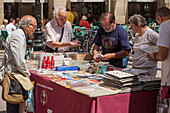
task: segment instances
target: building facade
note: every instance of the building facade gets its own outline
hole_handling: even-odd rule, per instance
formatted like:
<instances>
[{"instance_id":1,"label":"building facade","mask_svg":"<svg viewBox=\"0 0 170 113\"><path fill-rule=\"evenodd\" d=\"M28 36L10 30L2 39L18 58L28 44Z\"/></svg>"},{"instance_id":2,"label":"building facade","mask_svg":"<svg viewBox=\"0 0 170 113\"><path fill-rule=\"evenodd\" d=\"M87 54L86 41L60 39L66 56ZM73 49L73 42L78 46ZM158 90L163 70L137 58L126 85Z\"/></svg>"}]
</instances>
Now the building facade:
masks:
<instances>
[{"instance_id":1,"label":"building facade","mask_svg":"<svg viewBox=\"0 0 170 113\"><path fill-rule=\"evenodd\" d=\"M59 0L40 0L41 4L41 11L42 19L44 18L48 18L52 19L53 17L53 9L57 6L63 5L70 9L72 8L70 7L75 7L76 10L80 18L83 14L91 13L96 20L98 20L100 16L101 13L107 11L115 14L116 18L116 22L120 24L126 24L128 21L128 17L134 14L141 14L147 18L149 17L154 18L157 8L164 6L166 6L170 8L170 0ZM5 17L7 19L20 17L20 18L25 15L34 15L35 0L0 0L0 13L1 11L0 20L0 25Z\"/></svg>"}]
</instances>

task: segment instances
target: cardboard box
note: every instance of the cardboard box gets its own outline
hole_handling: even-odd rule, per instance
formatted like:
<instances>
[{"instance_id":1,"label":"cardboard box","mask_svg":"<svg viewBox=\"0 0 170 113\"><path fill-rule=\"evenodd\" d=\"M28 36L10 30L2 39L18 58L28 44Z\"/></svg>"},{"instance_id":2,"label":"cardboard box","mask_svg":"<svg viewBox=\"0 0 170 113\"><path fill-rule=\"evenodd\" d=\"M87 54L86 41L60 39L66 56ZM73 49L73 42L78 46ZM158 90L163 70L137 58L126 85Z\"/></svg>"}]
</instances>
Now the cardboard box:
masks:
<instances>
[{"instance_id":1,"label":"cardboard box","mask_svg":"<svg viewBox=\"0 0 170 113\"><path fill-rule=\"evenodd\" d=\"M68 54L71 59L72 57L72 60L91 60L92 58L90 57L92 57L90 53L84 53L72 54L70 53Z\"/></svg>"}]
</instances>

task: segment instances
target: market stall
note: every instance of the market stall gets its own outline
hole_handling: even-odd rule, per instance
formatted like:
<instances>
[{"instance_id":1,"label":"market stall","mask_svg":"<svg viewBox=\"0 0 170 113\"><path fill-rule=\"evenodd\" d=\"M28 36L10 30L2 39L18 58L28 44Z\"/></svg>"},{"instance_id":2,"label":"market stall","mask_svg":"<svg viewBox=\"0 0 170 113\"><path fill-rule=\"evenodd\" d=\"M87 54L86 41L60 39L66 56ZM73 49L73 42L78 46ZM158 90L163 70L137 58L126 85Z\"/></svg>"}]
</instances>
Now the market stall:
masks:
<instances>
[{"instance_id":1,"label":"market stall","mask_svg":"<svg viewBox=\"0 0 170 113\"><path fill-rule=\"evenodd\" d=\"M155 113L156 111L156 103L158 92L158 90L148 91L144 91L128 93L112 95L108 96L103 96L99 97L91 98L88 96L74 91L64 87L51 81L46 77L37 74L33 72L31 72L31 80L36 81L35 88L35 109L36 113L46 113L44 112L51 113Z\"/></svg>"},{"instance_id":2,"label":"market stall","mask_svg":"<svg viewBox=\"0 0 170 113\"><path fill-rule=\"evenodd\" d=\"M41 55L33 54L31 59L38 58L38 64L37 61L29 61L28 66L32 68L30 80L35 81L34 95L35 99L35 113L97 113L156 113L156 104L158 94L158 90L160 86L160 78L148 78L148 76L139 76L135 74L131 73L131 69L123 69L110 66L108 63L104 62L96 63L92 62L84 61L85 58L89 59L90 58L89 54L79 54L65 55L75 59L70 63L67 62L71 60L68 58L65 59L61 54L57 54L41 53ZM61 65L61 59L63 59L65 65L67 64L67 66L55 66L55 68L51 69L45 69L42 67L36 71L37 64L45 65L41 58L48 55L52 58L53 56L57 57L58 61L54 61L56 64ZM80 60L76 59L82 59Z\"/></svg>"}]
</instances>

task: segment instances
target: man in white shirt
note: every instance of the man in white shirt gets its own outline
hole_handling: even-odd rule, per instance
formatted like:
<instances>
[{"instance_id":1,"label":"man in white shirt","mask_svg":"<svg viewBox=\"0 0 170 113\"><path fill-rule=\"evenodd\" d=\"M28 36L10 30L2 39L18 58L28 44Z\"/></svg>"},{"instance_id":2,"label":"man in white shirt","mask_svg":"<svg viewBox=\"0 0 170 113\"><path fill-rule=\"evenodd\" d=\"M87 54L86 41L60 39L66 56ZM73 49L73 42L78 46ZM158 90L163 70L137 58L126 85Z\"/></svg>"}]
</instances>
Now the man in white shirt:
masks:
<instances>
[{"instance_id":1,"label":"man in white shirt","mask_svg":"<svg viewBox=\"0 0 170 113\"><path fill-rule=\"evenodd\" d=\"M55 9L55 16L51 21L47 23L45 31L46 33L46 43L48 47L52 49L53 50L49 52L60 51L69 51L69 47L73 47L77 46L77 42L71 42L74 37L73 35L72 28L72 27L69 21L67 21L67 15L65 7L60 6ZM62 39L61 40L61 41L58 40ZM55 49L58 48L58 50ZM63 29L63 33L62 31Z\"/></svg>"},{"instance_id":2,"label":"man in white shirt","mask_svg":"<svg viewBox=\"0 0 170 113\"><path fill-rule=\"evenodd\" d=\"M10 22L6 27L6 29L9 35L15 30L16 30L15 23L15 19L11 18L10 17Z\"/></svg>"},{"instance_id":3,"label":"man in white shirt","mask_svg":"<svg viewBox=\"0 0 170 113\"><path fill-rule=\"evenodd\" d=\"M159 38L157 43L158 49L159 47L159 52L157 53L151 54L150 57L155 60L162 61L161 78L161 89L166 86L170 86L170 9L166 7L161 7L163 8L158 9L156 13L156 18L158 23L161 24L160 27L160 31ZM161 98L161 94L160 92L158 96L157 109L157 113L170 113L170 98L163 99Z\"/></svg>"}]
</instances>

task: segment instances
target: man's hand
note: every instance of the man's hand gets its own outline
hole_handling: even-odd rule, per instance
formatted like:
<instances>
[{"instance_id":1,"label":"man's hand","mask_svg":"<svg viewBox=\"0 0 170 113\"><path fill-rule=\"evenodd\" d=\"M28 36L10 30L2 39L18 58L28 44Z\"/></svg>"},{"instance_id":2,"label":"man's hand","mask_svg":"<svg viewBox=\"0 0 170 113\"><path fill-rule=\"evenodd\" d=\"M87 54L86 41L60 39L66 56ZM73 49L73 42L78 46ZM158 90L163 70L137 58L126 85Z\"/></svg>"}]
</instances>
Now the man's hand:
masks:
<instances>
[{"instance_id":1,"label":"man's hand","mask_svg":"<svg viewBox=\"0 0 170 113\"><path fill-rule=\"evenodd\" d=\"M103 60L109 60L113 58L114 58L115 54L116 53L110 53L103 55L104 56L100 58Z\"/></svg>"},{"instance_id":2,"label":"man's hand","mask_svg":"<svg viewBox=\"0 0 170 113\"><path fill-rule=\"evenodd\" d=\"M70 47L74 47L78 46L77 42L68 42L68 46Z\"/></svg>"},{"instance_id":3,"label":"man's hand","mask_svg":"<svg viewBox=\"0 0 170 113\"><path fill-rule=\"evenodd\" d=\"M100 62L100 60L97 55L95 55L94 54L93 59L95 62Z\"/></svg>"},{"instance_id":4,"label":"man's hand","mask_svg":"<svg viewBox=\"0 0 170 113\"><path fill-rule=\"evenodd\" d=\"M149 55L148 54L148 59L154 61L158 61L154 58L154 54L155 54L157 53L153 53Z\"/></svg>"}]
</instances>

